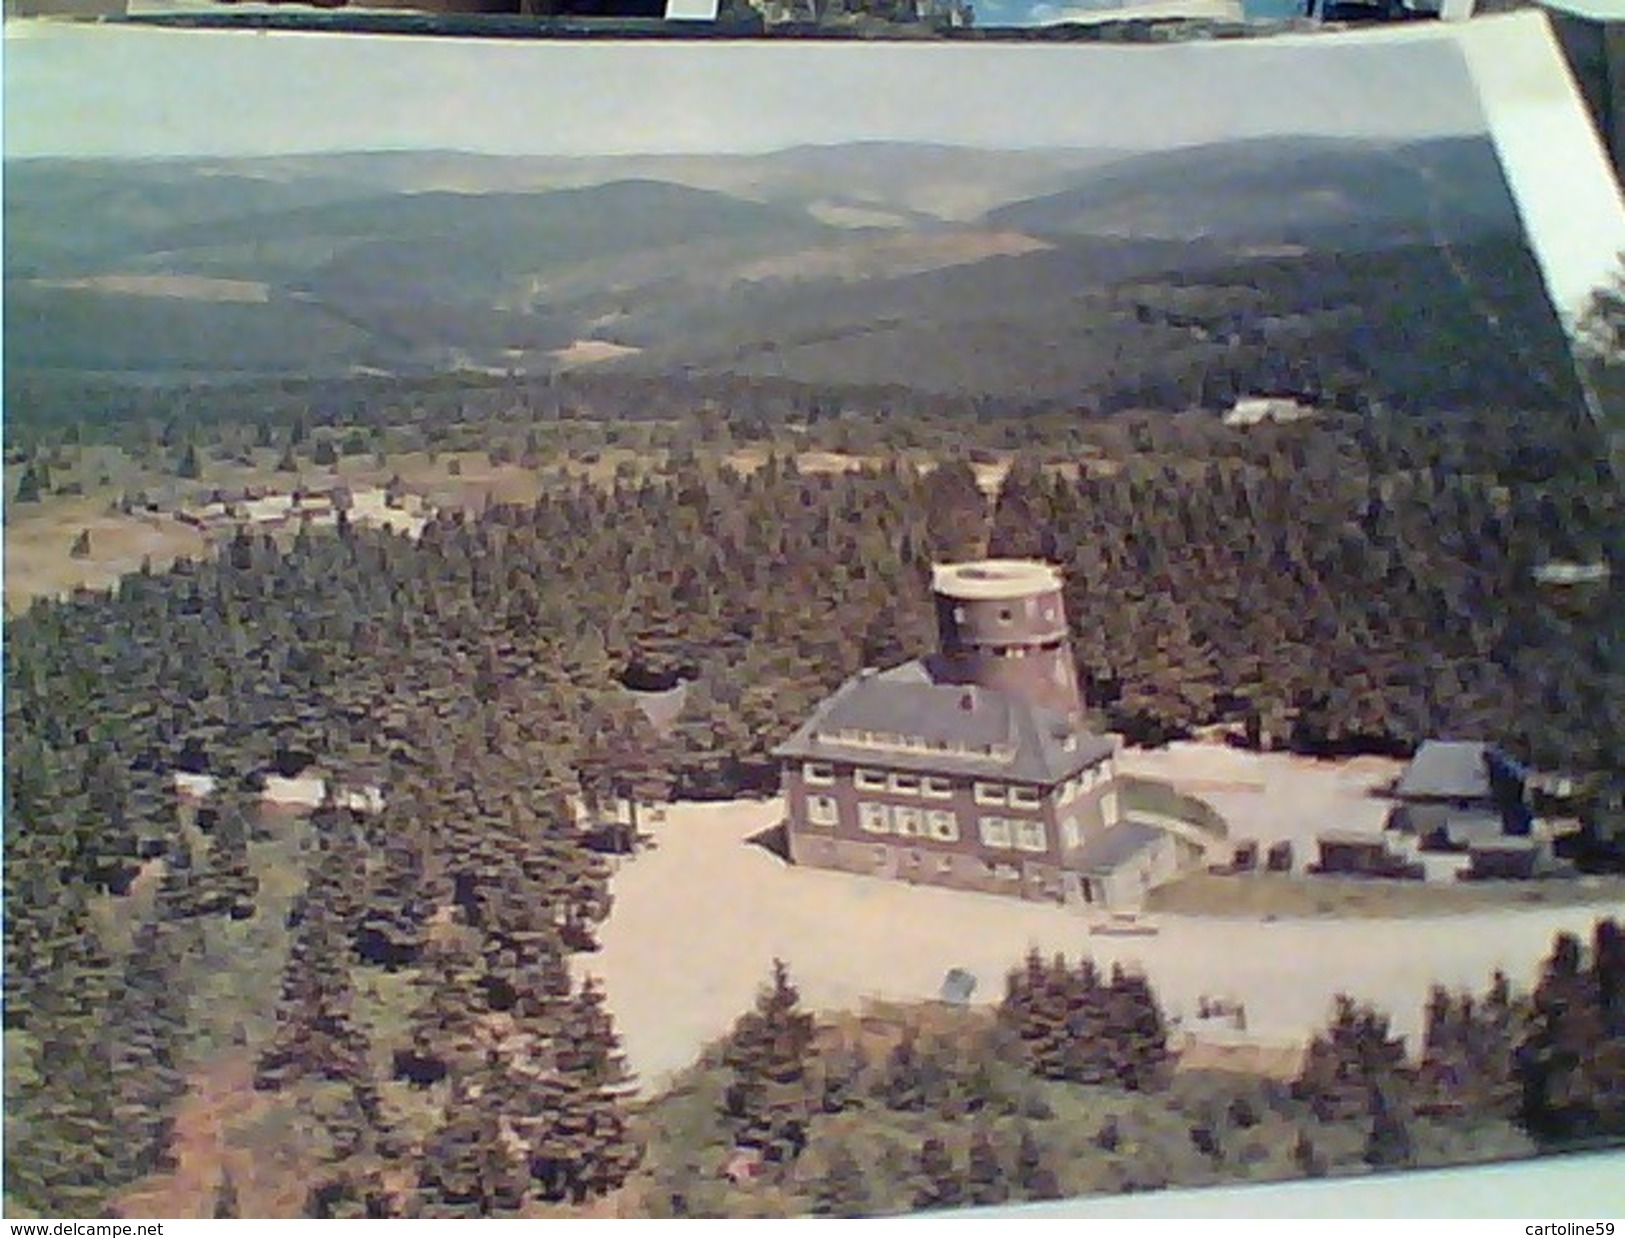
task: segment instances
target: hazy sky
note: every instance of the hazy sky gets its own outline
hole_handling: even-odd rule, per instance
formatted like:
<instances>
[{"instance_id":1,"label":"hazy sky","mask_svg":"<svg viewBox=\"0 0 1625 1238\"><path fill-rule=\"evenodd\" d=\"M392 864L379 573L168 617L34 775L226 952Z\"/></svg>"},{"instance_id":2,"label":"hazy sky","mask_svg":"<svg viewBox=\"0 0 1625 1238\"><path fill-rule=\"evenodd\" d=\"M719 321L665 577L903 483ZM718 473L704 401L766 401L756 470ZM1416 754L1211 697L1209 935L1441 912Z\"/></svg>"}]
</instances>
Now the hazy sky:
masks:
<instances>
[{"instance_id":1,"label":"hazy sky","mask_svg":"<svg viewBox=\"0 0 1625 1238\"><path fill-rule=\"evenodd\" d=\"M582 43L179 31L7 21L5 29L5 137L8 156L260 154L330 150L443 148L514 154L750 151L861 139L917 140L991 146L1163 146L1291 132L1397 137L1482 131L1484 123L1464 60L1448 39L1320 38L1145 47Z\"/></svg>"}]
</instances>

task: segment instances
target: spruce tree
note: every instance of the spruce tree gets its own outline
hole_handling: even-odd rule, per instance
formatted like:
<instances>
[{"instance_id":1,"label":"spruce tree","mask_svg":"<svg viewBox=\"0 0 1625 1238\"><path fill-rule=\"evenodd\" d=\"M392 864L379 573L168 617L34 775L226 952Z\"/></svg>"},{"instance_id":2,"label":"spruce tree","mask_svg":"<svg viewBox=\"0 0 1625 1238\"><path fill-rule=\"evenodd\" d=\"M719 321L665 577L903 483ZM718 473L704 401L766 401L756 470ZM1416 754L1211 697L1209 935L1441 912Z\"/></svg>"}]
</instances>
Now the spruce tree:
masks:
<instances>
[{"instance_id":1,"label":"spruce tree","mask_svg":"<svg viewBox=\"0 0 1625 1238\"><path fill-rule=\"evenodd\" d=\"M119 1130L115 1029L107 1022L112 990L111 964L97 934L88 923L59 955L44 990L36 997L36 1011L29 1025L35 1045L31 1061L38 1082L7 1117L29 1132L25 1146L11 1148L5 1166L6 1192L44 1212L81 1216L97 1215L109 1191L128 1179L120 1173L126 1132Z\"/></svg>"},{"instance_id":2,"label":"spruce tree","mask_svg":"<svg viewBox=\"0 0 1625 1238\"><path fill-rule=\"evenodd\" d=\"M215 1189L211 1215L215 1219L240 1219L242 1215L238 1194L234 1178L228 1166L222 1172Z\"/></svg>"},{"instance_id":3,"label":"spruce tree","mask_svg":"<svg viewBox=\"0 0 1625 1238\"><path fill-rule=\"evenodd\" d=\"M116 1110L122 1133L119 1179L126 1182L173 1166L174 1109L187 1090L183 1066L184 1041L189 1026L185 960L178 953L180 930L153 917L140 923L124 963L119 990L107 1015L110 1025L119 1029L114 1051Z\"/></svg>"},{"instance_id":4,"label":"spruce tree","mask_svg":"<svg viewBox=\"0 0 1625 1238\"><path fill-rule=\"evenodd\" d=\"M1405 1167L1414 1163L1414 1146L1400 1099L1382 1086L1374 1086L1370 1092L1369 1107L1371 1122L1363 1156L1366 1163L1376 1169L1392 1169Z\"/></svg>"},{"instance_id":5,"label":"spruce tree","mask_svg":"<svg viewBox=\"0 0 1625 1238\"><path fill-rule=\"evenodd\" d=\"M308 903L293 936L277 1009L277 1025L270 1043L258 1059L254 1086L267 1090L279 1089L309 1077L354 1084L369 1078L367 1041L364 1032L354 1024L352 1014L353 993L343 931L324 902Z\"/></svg>"},{"instance_id":6,"label":"spruce tree","mask_svg":"<svg viewBox=\"0 0 1625 1238\"><path fill-rule=\"evenodd\" d=\"M203 891L199 899L199 908L203 914L225 915L234 920L248 919L253 915L260 881L251 868L248 849L247 807L239 791L226 787L218 793L220 800L214 826L210 834L207 861L200 879Z\"/></svg>"},{"instance_id":7,"label":"spruce tree","mask_svg":"<svg viewBox=\"0 0 1625 1238\"><path fill-rule=\"evenodd\" d=\"M952 1156L943 1140L933 1136L927 1138L922 1145L917 1160L912 1197L915 1210L923 1210L958 1207L963 1201L963 1184Z\"/></svg>"},{"instance_id":8,"label":"spruce tree","mask_svg":"<svg viewBox=\"0 0 1625 1238\"><path fill-rule=\"evenodd\" d=\"M808 1074L814 1033L814 1018L800 1009L798 993L782 960L774 959L771 981L759 992L755 1009L738 1019L723 1050L731 1080L724 1099L724 1116L729 1120L737 1145L759 1149L768 1162L792 1162L805 1145L813 1100Z\"/></svg>"},{"instance_id":9,"label":"spruce tree","mask_svg":"<svg viewBox=\"0 0 1625 1238\"><path fill-rule=\"evenodd\" d=\"M642 1152L631 1132L623 1102L631 1080L597 982L588 977L576 996L564 1002L558 1028L545 1052L538 1053L526 1073L529 1115L520 1128L529 1148L531 1170L543 1199L581 1201L617 1189L639 1162Z\"/></svg>"},{"instance_id":10,"label":"spruce tree","mask_svg":"<svg viewBox=\"0 0 1625 1238\"><path fill-rule=\"evenodd\" d=\"M993 1205L1006 1202L1010 1194L1010 1185L1007 1179L1006 1171L991 1131L984 1125L978 1125L973 1132L970 1145L967 1177L971 1203L978 1205Z\"/></svg>"},{"instance_id":11,"label":"spruce tree","mask_svg":"<svg viewBox=\"0 0 1625 1238\"><path fill-rule=\"evenodd\" d=\"M862 1217L873 1206L868 1180L861 1165L844 1142L835 1142L828 1152L823 1173L817 1179L813 1196L813 1210L816 1215L839 1217Z\"/></svg>"},{"instance_id":12,"label":"spruce tree","mask_svg":"<svg viewBox=\"0 0 1625 1238\"><path fill-rule=\"evenodd\" d=\"M1046 1200L1058 1198L1060 1194L1059 1182L1046 1154L1030 1126L1024 1124L1020 1129L1015 1176L1017 1189L1023 1199Z\"/></svg>"},{"instance_id":13,"label":"spruce tree","mask_svg":"<svg viewBox=\"0 0 1625 1238\"><path fill-rule=\"evenodd\" d=\"M523 1146L502 1112L512 1089L494 1049L477 1073L456 1082L442 1122L426 1144L419 1168L419 1188L423 1216L444 1218L511 1217L520 1214L526 1203L530 1183Z\"/></svg>"}]
</instances>

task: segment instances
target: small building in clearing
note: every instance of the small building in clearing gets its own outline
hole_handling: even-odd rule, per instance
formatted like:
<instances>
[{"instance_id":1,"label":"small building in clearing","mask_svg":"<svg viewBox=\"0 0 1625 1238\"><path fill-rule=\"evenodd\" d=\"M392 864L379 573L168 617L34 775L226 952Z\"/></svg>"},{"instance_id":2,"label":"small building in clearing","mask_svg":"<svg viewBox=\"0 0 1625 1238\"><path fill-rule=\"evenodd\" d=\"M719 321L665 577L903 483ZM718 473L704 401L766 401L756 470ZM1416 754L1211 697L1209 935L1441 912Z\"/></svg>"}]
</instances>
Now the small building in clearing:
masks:
<instances>
[{"instance_id":1,"label":"small building in clearing","mask_svg":"<svg viewBox=\"0 0 1625 1238\"><path fill-rule=\"evenodd\" d=\"M1398 802L1389 814L1388 827L1414 836L1428 849L1463 850L1504 837L1528 837L1533 819L1526 801L1525 788L1528 776L1523 767L1493 745L1478 741L1428 740L1421 745L1395 785L1394 794Z\"/></svg>"}]
</instances>

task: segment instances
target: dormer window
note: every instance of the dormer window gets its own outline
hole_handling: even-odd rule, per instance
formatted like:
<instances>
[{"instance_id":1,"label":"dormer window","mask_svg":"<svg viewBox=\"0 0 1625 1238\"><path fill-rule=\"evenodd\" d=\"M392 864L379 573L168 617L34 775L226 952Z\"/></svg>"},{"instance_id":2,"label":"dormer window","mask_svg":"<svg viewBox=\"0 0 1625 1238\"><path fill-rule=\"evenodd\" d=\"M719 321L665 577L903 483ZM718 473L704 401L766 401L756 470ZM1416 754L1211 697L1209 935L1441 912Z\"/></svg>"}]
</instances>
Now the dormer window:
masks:
<instances>
[{"instance_id":1,"label":"dormer window","mask_svg":"<svg viewBox=\"0 0 1625 1238\"><path fill-rule=\"evenodd\" d=\"M833 784L835 780L834 766L828 764L820 763L806 763L803 767L803 778L806 785L825 786Z\"/></svg>"}]
</instances>

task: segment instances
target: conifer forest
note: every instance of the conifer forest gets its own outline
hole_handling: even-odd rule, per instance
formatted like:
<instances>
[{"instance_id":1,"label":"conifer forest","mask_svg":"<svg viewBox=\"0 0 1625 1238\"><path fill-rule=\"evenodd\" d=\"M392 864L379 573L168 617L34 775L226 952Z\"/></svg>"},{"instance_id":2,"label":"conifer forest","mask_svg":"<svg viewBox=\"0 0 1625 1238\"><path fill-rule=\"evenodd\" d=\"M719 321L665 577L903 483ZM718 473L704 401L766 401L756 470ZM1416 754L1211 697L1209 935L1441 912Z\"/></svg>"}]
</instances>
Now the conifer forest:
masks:
<instances>
[{"instance_id":1,"label":"conifer forest","mask_svg":"<svg viewBox=\"0 0 1625 1238\"><path fill-rule=\"evenodd\" d=\"M248 442L299 461L357 432L380 454L403 442L468 443L529 458L548 480L535 502L439 512L416 540L351 524L275 536L241 529L209 556L135 571L111 589L40 600L8 620L5 659L7 1197L16 1208L101 1213L177 1165L177 1116L200 1075L238 1061L290 1158L251 1203L306 1216L508 1216L603 1205L656 1215L879 1213L1228 1180L1362 1171L1573 1146L1624 1132L1625 1023L1618 921L1601 918L1590 941L1561 936L1539 976L1487 976L1484 994L1435 991L1418 1046L1389 1035L1386 1012L1341 1000L1292 1080L1180 1076L1156 993L1139 974L1063 958L1015 960L997 1010L946 1019L906 1010L878 1035L805 1010L782 963L728 1036L660 1096L639 1095L590 960L612 906L609 866L639 838L592 839L577 827L573 803L764 797L777 789L771 750L820 697L858 669L920 654L935 638L926 579L931 563L982 554L1043 557L1063 565L1078 665L1099 724L1150 745L1230 722L1248 744L1320 755L1403 754L1434 733L1492 734L1525 761L1607 788L1625 775L1625 659L1617 582L1575 603L1541 590L1532 569L1551 560L1617 559L1621 512L1594 422L1557 410L1428 424L1377 408L1329 409L1310 421L1236 429L1209 415L1126 415L1066 425L882 405L880 395L782 390L732 419L692 392L639 427L649 464L594 478L553 466L606 445L620 409L658 390L582 380L458 393L442 381L401 424L374 415L362 384L350 405L278 397L286 418L88 425L76 434L149 438L182 477ZM327 800L306 816L261 803L264 778L308 773L325 779ZM72 446L57 425L20 421L14 448L41 469ZM653 728L636 693L688 686L673 724ZM248 1186L225 1172L202 1207L241 1215ZM852 468L811 472L797 462L813 446L850 455ZM215 792L201 802L177 792L175 772L209 776ZM974 467L996 458L1011 464L991 503Z\"/></svg>"}]
</instances>

